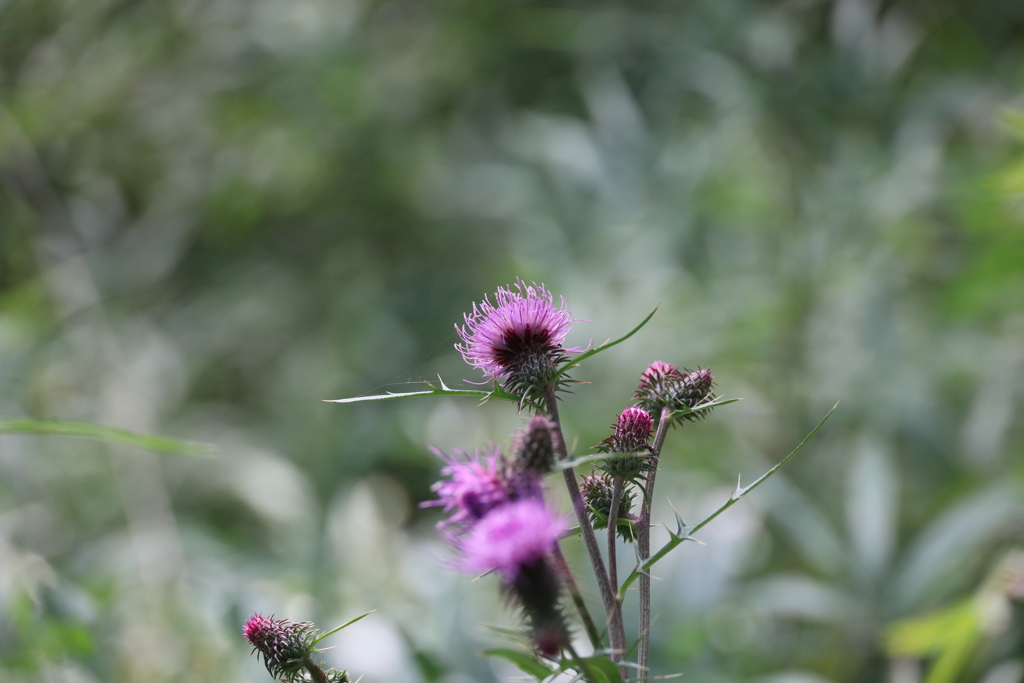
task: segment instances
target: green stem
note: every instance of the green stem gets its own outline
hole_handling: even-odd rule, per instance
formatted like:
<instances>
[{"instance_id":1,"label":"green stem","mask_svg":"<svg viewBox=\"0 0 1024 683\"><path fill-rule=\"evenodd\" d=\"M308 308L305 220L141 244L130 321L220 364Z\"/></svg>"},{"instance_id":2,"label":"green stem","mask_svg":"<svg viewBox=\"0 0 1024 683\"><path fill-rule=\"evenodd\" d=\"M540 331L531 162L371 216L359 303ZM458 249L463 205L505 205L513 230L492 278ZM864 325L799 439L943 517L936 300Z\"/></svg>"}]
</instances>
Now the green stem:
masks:
<instances>
[{"instance_id":1,"label":"green stem","mask_svg":"<svg viewBox=\"0 0 1024 683\"><path fill-rule=\"evenodd\" d=\"M612 497L610 503L608 515L608 564L609 580L612 591L616 592L618 587L617 572L616 542L618 526L618 513L622 498L623 490L623 479L621 475L613 477Z\"/></svg>"},{"instance_id":2,"label":"green stem","mask_svg":"<svg viewBox=\"0 0 1024 683\"><path fill-rule=\"evenodd\" d=\"M642 564L650 557L650 524L654 485L662 446L666 437L671 413L669 408L663 407L659 419L657 429L652 447L651 468L647 472L639 524L637 546ZM638 674L645 681L649 672L649 656L650 650L649 633L651 622L651 586L649 574L645 573L640 576L639 597L638 658L639 669Z\"/></svg>"},{"instance_id":3,"label":"green stem","mask_svg":"<svg viewBox=\"0 0 1024 683\"><path fill-rule=\"evenodd\" d=\"M560 548L557 545L552 555L557 569L567 588L580 616L591 644L595 651L602 648L601 635L587 607L577 583Z\"/></svg>"},{"instance_id":4,"label":"green stem","mask_svg":"<svg viewBox=\"0 0 1024 683\"><path fill-rule=\"evenodd\" d=\"M623 490L623 476L614 476L613 481L612 498L610 504L608 518L608 563L609 581L612 592L616 593L618 584L616 546L618 523L618 509L621 502ZM621 600L615 599L615 611L612 617L611 623L613 627L609 632L621 634L619 638L621 642L617 646L613 641L611 655L612 661L617 662L621 661L625 653L625 640L624 625ZM620 675L624 679L629 673L624 669L620 669Z\"/></svg>"}]
</instances>

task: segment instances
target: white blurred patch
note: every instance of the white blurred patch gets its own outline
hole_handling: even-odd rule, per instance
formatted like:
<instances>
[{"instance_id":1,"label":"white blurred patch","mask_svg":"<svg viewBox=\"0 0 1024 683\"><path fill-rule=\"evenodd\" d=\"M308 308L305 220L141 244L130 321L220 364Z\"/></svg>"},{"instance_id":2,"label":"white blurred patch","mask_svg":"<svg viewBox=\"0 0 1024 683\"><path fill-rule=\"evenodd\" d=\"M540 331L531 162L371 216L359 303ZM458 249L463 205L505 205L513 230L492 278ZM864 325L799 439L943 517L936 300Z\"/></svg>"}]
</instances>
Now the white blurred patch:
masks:
<instances>
[{"instance_id":1,"label":"white blurred patch","mask_svg":"<svg viewBox=\"0 0 1024 683\"><path fill-rule=\"evenodd\" d=\"M980 683L1020 683L1024 678L1024 664L1019 660L1012 660L998 664L994 667L981 679Z\"/></svg>"},{"instance_id":2,"label":"white blurred patch","mask_svg":"<svg viewBox=\"0 0 1024 683\"><path fill-rule=\"evenodd\" d=\"M456 447L461 447L472 453L472 444L483 444L487 439L482 419L474 404L463 399L459 405L453 401L442 399L427 419L426 432L427 442L446 452Z\"/></svg>"},{"instance_id":3,"label":"white blurred patch","mask_svg":"<svg viewBox=\"0 0 1024 683\"><path fill-rule=\"evenodd\" d=\"M792 27L779 15L772 15L753 22L747 36L747 49L753 62L763 69L770 70L783 69L792 65L796 49L796 36Z\"/></svg>"},{"instance_id":4,"label":"white blurred patch","mask_svg":"<svg viewBox=\"0 0 1024 683\"><path fill-rule=\"evenodd\" d=\"M270 521L281 523L293 523L305 521L310 515L311 488L303 473L291 462L268 453L249 451L244 456L244 466L235 469L230 484L236 494L256 512Z\"/></svg>"},{"instance_id":5,"label":"white blurred patch","mask_svg":"<svg viewBox=\"0 0 1024 683\"><path fill-rule=\"evenodd\" d=\"M906 62L923 38L923 32L898 10L890 9L880 15L876 0L838 0L832 16L832 31L837 44L850 50L858 57L862 68L866 74L887 78L894 76Z\"/></svg>"},{"instance_id":6,"label":"white blurred patch","mask_svg":"<svg viewBox=\"0 0 1024 683\"><path fill-rule=\"evenodd\" d=\"M881 441L866 438L859 446L851 461L846 506L848 530L853 546L852 557L860 574L867 578L880 577L887 567L896 541L899 487L898 474Z\"/></svg>"},{"instance_id":7,"label":"white blurred patch","mask_svg":"<svg viewBox=\"0 0 1024 683\"><path fill-rule=\"evenodd\" d=\"M371 677L379 677L391 680L401 680L401 674L408 676L409 668L407 661L408 655L405 644L397 628L377 613L342 631L331 639L335 642L335 648L324 653L324 657L330 665Z\"/></svg>"},{"instance_id":8,"label":"white blurred patch","mask_svg":"<svg viewBox=\"0 0 1024 683\"><path fill-rule=\"evenodd\" d=\"M758 683L834 683L831 680L808 672L793 671L779 673L763 678L757 679Z\"/></svg>"}]
</instances>

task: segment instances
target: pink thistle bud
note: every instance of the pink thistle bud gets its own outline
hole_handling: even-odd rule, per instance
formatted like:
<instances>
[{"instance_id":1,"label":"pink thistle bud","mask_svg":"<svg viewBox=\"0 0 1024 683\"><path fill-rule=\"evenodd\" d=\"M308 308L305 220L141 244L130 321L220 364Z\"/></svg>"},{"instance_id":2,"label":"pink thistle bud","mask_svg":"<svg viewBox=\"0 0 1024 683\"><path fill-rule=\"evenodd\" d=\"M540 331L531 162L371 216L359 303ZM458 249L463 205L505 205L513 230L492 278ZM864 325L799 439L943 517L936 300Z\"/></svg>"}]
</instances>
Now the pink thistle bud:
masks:
<instances>
[{"instance_id":1,"label":"pink thistle bud","mask_svg":"<svg viewBox=\"0 0 1024 683\"><path fill-rule=\"evenodd\" d=\"M315 643L318 633L311 622L294 623L284 619L278 620L255 613L247 621L243 629L243 635L253 648L253 652L258 652L271 676L286 683L304 683L310 680L306 673L315 681L325 681L329 683L350 683L348 672L331 669L324 671L320 664L313 659L313 655L323 651L315 649Z\"/></svg>"},{"instance_id":2,"label":"pink thistle bud","mask_svg":"<svg viewBox=\"0 0 1024 683\"><path fill-rule=\"evenodd\" d=\"M714 383L710 369L700 368L694 371L687 369L680 371L673 365L657 360L644 371L634 397L645 410L654 415L660 414L663 408L679 412L673 419L678 420L693 420L703 418L707 411L689 412L684 409L691 409L715 399L712 390Z\"/></svg>"},{"instance_id":3,"label":"pink thistle bud","mask_svg":"<svg viewBox=\"0 0 1024 683\"><path fill-rule=\"evenodd\" d=\"M648 450L653 421L650 415L639 406L632 406L625 409L619 416L612 435L601 442L596 448L602 452L617 454L627 454L608 458L600 465L601 469L614 476L621 476L627 480L631 480L645 470L649 463L649 456L640 452Z\"/></svg>"},{"instance_id":4,"label":"pink thistle bud","mask_svg":"<svg viewBox=\"0 0 1024 683\"><path fill-rule=\"evenodd\" d=\"M313 625L307 622L293 623L287 620L278 620L256 613L251 616L244 626L243 633L246 639L252 646L254 652L259 652L270 675L275 678L289 680L301 675L305 668L305 662L314 652L312 640L315 636Z\"/></svg>"}]
</instances>

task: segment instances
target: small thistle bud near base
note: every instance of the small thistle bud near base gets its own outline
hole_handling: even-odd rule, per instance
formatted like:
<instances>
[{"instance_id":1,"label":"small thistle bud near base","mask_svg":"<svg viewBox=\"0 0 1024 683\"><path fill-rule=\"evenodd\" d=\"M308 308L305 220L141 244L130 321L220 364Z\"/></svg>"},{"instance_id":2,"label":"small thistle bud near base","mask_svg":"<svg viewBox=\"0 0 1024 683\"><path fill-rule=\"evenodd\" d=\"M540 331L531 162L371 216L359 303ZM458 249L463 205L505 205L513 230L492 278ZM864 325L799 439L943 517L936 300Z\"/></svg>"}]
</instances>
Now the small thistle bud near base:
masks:
<instances>
[{"instance_id":1,"label":"small thistle bud near base","mask_svg":"<svg viewBox=\"0 0 1024 683\"><path fill-rule=\"evenodd\" d=\"M251 616L245 625L243 632L245 637L252 646L254 652L259 652L269 673L275 678L289 680L301 675L304 670L304 660L312 655L313 651L312 641L313 625L307 622L297 623L265 617L257 613Z\"/></svg>"},{"instance_id":2,"label":"small thistle bud near base","mask_svg":"<svg viewBox=\"0 0 1024 683\"><path fill-rule=\"evenodd\" d=\"M315 683L350 683L348 672L331 669L325 672L312 656L320 652L314 646L318 633L313 624L308 622L294 623L284 619L278 620L255 613L248 619L243 629L243 635L253 648L253 652L258 652L271 676L287 683L304 683L311 680Z\"/></svg>"}]
</instances>

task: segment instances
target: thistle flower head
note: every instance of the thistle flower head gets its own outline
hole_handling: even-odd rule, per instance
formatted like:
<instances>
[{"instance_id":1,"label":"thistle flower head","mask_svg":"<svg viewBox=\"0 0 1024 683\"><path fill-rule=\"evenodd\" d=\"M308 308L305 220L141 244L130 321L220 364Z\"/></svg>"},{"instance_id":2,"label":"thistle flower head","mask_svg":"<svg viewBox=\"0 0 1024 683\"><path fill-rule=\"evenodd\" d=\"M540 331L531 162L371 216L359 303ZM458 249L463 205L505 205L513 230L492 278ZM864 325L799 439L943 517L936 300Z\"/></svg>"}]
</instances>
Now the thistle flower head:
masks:
<instances>
[{"instance_id":1,"label":"thistle flower head","mask_svg":"<svg viewBox=\"0 0 1024 683\"><path fill-rule=\"evenodd\" d=\"M568 528L565 520L548 509L540 498L529 498L506 504L493 510L475 525L459 543L463 558L460 568L471 573L497 572L501 577L506 595L521 607L530 627L537 650L545 656L554 658L569 642L568 631L559 605L560 580L547 558Z\"/></svg>"},{"instance_id":2,"label":"thistle flower head","mask_svg":"<svg viewBox=\"0 0 1024 683\"><path fill-rule=\"evenodd\" d=\"M518 280L509 288L497 288L494 305L486 296L479 305L474 303L472 313L464 315L465 327L455 326L463 343L455 345L466 362L482 371L488 377L501 382L508 391L524 397L537 397L557 383L555 375L559 365L565 361L568 354L580 349L566 349L561 345L575 320L562 299L560 308L553 305L553 296L543 286Z\"/></svg>"},{"instance_id":3,"label":"thistle flower head","mask_svg":"<svg viewBox=\"0 0 1024 683\"><path fill-rule=\"evenodd\" d=\"M653 363L644 371L634 397L644 409L653 414L659 414L664 407L676 412L686 408L693 409L699 405L715 398L712 392L714 378L709 368L688 369L678 370L674 365L660 361ZM693 420L703 418L707 411L693 413L685 411L674 417L678 420Z\"/></svg>"},{"instance_id":4,"label":"thistle flower head","mask_svg":"<svg viewBox=\"0 0 1024 683\"><path fill-rule=\"evenodd\" d=\"M541 415L536 415L530 421L526 427L518 432L513 441L513 449L514 453L513 468L520 472L527 472L542 475L552 471L555 459L551 430L552 424L547 418Z\"/></svg>"},{"instance_id":5,"label":"thistle flower head","mask_svg":"<svg viewBox=\"0 0 1024 683\"><path fill-rule=\"evenodd\" d=\"M315 637L314 626L308 622L294 623L284 619L278 620L256 613L251 616L243 628L243 633L246 639L252 646L254 652L259 652L269 673L276 679L289 680L301 675L305 668L305 660L315 652L312 642Z\"/></svg>"},{"instance_id":6,"label":"thistle flower head","mask_svg":"<svg viewBox=\"0 0 1024 683\"><path fill-rule=\"evenodd\" d=\"M565 520L547 508L543 501L536 499L528 499L510 503L496 508L475 524L459 545L464 559L460 565L463 570L472 573L499 572L507 584L513 584L522 569L540 561L555 548L556 543L568 528Z\"/></svg>"},{"instance_id":7,"label":"thistle flower head","mask_svg":"<svg viewBox=\"0 0 1024 683\"><path fill-rule=\"evenodd\" d=\"M432 488L438 495L438 500L422 503L423 507L442 506L450 516L438 525L439 530L457 535L482 518L495 508L509 502L515 494L508 473L506 463L498 447L482 454L477 450L472 456L457 448L450 457L434 447L432 451L447 463L440 472L449 479L437 482Z\"/></svg>"}]
</instances>

